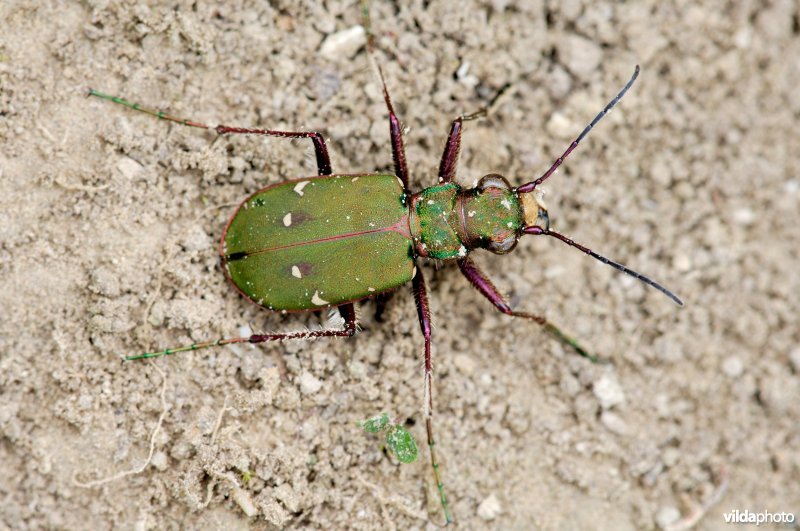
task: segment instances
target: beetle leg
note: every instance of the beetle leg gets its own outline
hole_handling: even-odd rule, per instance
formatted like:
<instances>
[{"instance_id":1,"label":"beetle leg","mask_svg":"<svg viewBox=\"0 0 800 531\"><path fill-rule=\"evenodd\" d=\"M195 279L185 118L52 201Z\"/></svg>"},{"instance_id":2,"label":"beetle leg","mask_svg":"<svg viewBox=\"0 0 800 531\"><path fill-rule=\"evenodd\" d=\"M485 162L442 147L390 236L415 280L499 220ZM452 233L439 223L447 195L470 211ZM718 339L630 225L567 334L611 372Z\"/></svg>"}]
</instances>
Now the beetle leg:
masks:
<instances>
[{"instance_id":1,"label":"beetle leg","mask_svg":"<svg viewBox=\"0 0 800 531\"><path fill-rule=\"evenodd\" d=\"M381 82L385 102L389 112L389 119L391 143L396 176L400 178L406 190L408 189L408 172L401 125L395 113L386 84L382 68L378 63L375 57L375 51L374 36L371 29L371 25L368 2L365 0L361 0L362 22L362 26L364 27L367 39L367 49L368 55L373 65L377 71Z\"/></svg>"},{"instance_id":2,"label":"beetle leg","mask_svg":"<svg viewBox=\"0 0 800 531\"><path fill-rule=\"evenodd\" d=\"M184 352L238 343L258 343L271 341L297 340L324 337L351 337L356 333L357 327L356 313L353 302L337 307L345 322L341 329L332 329L312 330L299 332L256 334L244 337L225 338L203 343L196 343L182 347L167 349L161 351L146 353L125 357L126 361L159 357Z\"/></svg>"},{"instance_id":3,"label":"beetle leg","mask_svg":"<svg viewBox=\"0 0 800 531\"><path fill-rule=\"evenodd\" d=\"M332 172L331 164L327 148L323 136L317 132L299 132L283 131L260 129L249 129L219 125L214 128L219 135L230 134L249 134L269 136L285 138L310 138L313 142L318 170L318 175L330 175Z\"/></svg>"},{"instance_id":4,"label":"beetle leg","mask_svg":"<svg viewBox=\"0 0 800 531\"><path fill-rule=\"evenodd\" d=\"M460 150L461 136L463 117L459 117L452 122L451 126L440 163L438 178L438 184L449 183L455 179Z\"/></svg>"},{"instance_id":5,"label":"beetle leg","mask_svg":"<svg viewBox=\"0 0 800 531\"><path fill-rule=\"evenodd\" d=\"M431 335L431 327L430 312L425 283L421 269L417 268L417 274L413 277L412 285L418 313L419 320L425 343L424 370L424 401L423 405L428 443L434 477L440 497L440 501L448 524L453 521L449 511L439 468L439 464L436 457L432 423L433 411L432 382Z\"/></svg>"},{"instance_id":6,"label":"beetle leg","mask_svg":"<svg viewBox=\"0 0 800 531\"><path fill-rule=\"evenodd\" d=\"M597 357L586 350L574 339L563 332L558 327L542 316L523 312L513 311L488 277L468 258L464 258L457 261L462 273L478 291L486 297L498 310L507 315L531 320L542 326L557 338L570 346L580 355L594 362L598 361Z\"/></svg>"},{"instance_id":7,"label":"beetle leg","mask_svg":"<svg viewBox=\"0 0 800 531\"><path fill-rule=\"evenodd\" d=\"M384 98L386 104L389 112L390 137L391 139L393 160L396 174L402 181L405 189L408 189L409 179L401 124L396 115L394 110L385 80L382 68L375 62L378 71L382 86Z\"/></svg>"},{"instance_id":8,"label":"beetle leg","mask_svg":"<svg viewBox=\"0 0 800 531\"><path fill-rule=\"evenodd\" d=\"M313 141L319 175L328 175L332 173L330 159L324 139L320 133L314 132L297 132L262 129L249 129L222 125L212 126L199 122L175 117L159 110L147 108L119 97L113 96L99 92L93 89L89 89L88 95L98 97L156 117L157 118L187 126L204 129L214 129L218 135L229 134L252 134L286 138L309 138Z\"/></svg>"},{"instance_id":9,"label":"beetle leg","mask_svg":"<svg viewBox=\"0 0 800 531\"><path fill-rule=\"evenodd\" d=\"M438 176L438 183L442 184L451 182L455 179L460 149L463 122L474 120L487 116L503 94L510 88L511 84L505 84L491 100L488 105L470 114L464 114L455 119L452 123L440 164Z\"/></svg>"}]
</instances>

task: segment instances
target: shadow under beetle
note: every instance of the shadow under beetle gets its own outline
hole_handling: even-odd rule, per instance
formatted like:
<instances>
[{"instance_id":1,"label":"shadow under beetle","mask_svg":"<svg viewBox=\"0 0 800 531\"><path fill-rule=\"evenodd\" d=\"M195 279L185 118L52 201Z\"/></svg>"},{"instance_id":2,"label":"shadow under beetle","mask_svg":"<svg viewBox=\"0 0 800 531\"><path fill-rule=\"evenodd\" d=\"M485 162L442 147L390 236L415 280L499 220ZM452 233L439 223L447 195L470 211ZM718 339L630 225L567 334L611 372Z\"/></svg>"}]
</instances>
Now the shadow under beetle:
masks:
<instances>
[{"instance_id":1,"label":"shadow under beetle","mask_svg":"<svg viewBox=\"0 0 800 531\"><path fill-rule=\"evenodd\" d=\"M628 82L541 177L515 188L500 174L484 175L474 188L464 188L455 182L463 123L486 114L486 109L456 118L451 125L439 167L437 184L416 193L410 191L402 131L379 67L384 98L388 111L395 174L333 174L324 138L318 132L296 132L209 125L175 117L91 89L88 94L186 126L213 130L219 135L244 134L289 138L309 138L313 143L318 171L316 176L291 180L260 189L242 202L226 226L218 249L225 274L240 294L268 310L298 312L337 308L344 321L343 328L284 333L253 334L126 357L128 361L235 343L252 343L322 337L348 337L357 333L355 302L385 293L411 281L424 341L424 416L433 472L446 522L452 522L436 457L432 422L433 410L430 313L424 277L417 263L418 257L455 261L466 279L502 313L537 322L585 357L594 358L575 341L542 316L513 310L490 280L468 256L471 251L481 247L499 255L511 252L523 234L552 236L660 291L681 306L683 301L660 284L577 243L550 228L548 212L537 187L550 177L602 117L624 96L639 74L638 66Z\"/></svg>"}]
</instances>

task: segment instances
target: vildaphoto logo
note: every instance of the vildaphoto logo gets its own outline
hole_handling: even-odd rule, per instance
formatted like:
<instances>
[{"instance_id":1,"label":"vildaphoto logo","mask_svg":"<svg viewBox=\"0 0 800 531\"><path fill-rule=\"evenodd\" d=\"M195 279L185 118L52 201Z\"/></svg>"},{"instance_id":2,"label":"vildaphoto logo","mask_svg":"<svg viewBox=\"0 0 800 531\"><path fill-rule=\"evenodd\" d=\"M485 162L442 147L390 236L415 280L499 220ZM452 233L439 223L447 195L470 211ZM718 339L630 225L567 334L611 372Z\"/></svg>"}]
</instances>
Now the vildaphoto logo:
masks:
<instances>
[{"instance_id":1,"label":"vildaphoto logo","mask_svg":"<svg viewBox=\"0 0 800 531\"><path fill-rule=\"evenodd\" d=\"M736 509L722 514L725 522L731 524L754 524L757 526L763 524L775 523L782 524L791 524L795 522L795 514L788 512L769 512L767 511L755 512L747 510L740 510Z\"/></svg>"}]
</instances>

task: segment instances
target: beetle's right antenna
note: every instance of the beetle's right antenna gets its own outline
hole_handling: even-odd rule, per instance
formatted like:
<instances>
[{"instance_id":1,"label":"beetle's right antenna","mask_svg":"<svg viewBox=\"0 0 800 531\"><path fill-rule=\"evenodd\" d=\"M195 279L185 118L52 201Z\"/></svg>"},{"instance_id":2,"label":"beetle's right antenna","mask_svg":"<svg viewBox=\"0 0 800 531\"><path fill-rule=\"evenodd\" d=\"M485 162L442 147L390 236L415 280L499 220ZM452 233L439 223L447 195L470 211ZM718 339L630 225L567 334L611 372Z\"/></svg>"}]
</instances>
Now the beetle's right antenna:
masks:
<instances>
[{"instance_id":1,"label":"beetle's right antenna","mask_svg":"<svg viewBox=\"0 0 800 531\"><path fill-rule=\"evenodd\" d=\"M639 65L636 65L635 70L631 78L623 88L605 107L591 122L571 144L566 150L543 175L534 181L525 184L517 188L518 193L528 193L532 191L539 185L551 176L577 146L579 143L592 129L620 100L630 88L639 75L640 69Z\"/></svg>"},{"instance_id":2,"label":"beetle's right antenna","mask_svg":"<svg viewBox=\"0 0 800 531\"><path fill-rule=\"evenodd\" d=\"M659 291L668 297L680 306L684 305L683 301L673 293L662 285L646 276L601 255L563 235L557 232L537 226L530 226L522 230L527 234L552 236L571 246L576 248L588 255L614 268L635 278Z\"/></svg>"}]
</instances>

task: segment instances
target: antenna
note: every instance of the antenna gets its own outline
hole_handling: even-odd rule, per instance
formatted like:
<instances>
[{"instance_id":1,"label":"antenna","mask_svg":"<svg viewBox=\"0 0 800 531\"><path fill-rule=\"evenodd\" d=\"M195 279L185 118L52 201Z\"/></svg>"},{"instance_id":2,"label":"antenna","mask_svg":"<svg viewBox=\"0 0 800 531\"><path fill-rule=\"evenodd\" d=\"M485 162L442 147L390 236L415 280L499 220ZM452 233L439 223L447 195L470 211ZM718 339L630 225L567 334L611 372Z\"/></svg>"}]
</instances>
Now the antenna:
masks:
<instances>
[{"instance_id":1,"label":"antenna","mask_svg":"<svg viewBox=\"0 0 800 531\"><path fill-rule=\"evenodd\" d=\"M646 276L639 273L623 265L613 261L601 255L563 235L554 231L536 226L525 227L524 232L528 234L552 236L571 246L576 248L590 256L614 268L635 278L659 291L671 299L680 306L684 305L683 301L665 287Z\"/></svg>"},{"instance_id":2,"label":"antenna","mask_svg":"<svg viewBox=\"0 0 800 531\"><path fill-rule=\"evenodd\" d=\"M528 193L532 191L539 185L552 175L568 156L578 145L579 143L606 114L614 107L630 88L638 76L640 71L639 65L636 65L635 70L631 78L623 88L592 121L570 145L567 149L553 164L543 175L534 181L525 184L517 188L517 193Z\"/></svg>"}]
</instances>

